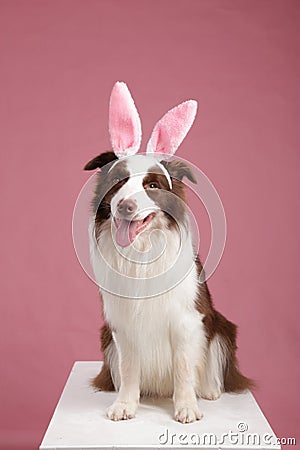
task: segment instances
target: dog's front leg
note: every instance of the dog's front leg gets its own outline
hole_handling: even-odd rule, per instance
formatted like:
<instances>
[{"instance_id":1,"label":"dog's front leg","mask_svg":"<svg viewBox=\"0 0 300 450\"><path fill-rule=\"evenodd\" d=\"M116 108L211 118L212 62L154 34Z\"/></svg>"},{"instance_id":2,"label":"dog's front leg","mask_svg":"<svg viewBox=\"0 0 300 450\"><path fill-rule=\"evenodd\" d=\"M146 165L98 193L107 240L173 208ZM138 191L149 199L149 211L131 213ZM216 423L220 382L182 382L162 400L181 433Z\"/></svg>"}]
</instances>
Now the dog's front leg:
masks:
<instances>
[{"instance_id":1,"label":"dog's front leg","mask_svg":"<svg viewBox=\"0 0 300 450\"><path fill-rule=\"evenodd\" d=\"M175 413L175 419L182 423L189 423L201 419L202 415L199 410L194 385L194 377L195 363L191 354L190 348L192 340L187 340L181 336L180 339L175 339L173 347L173 359L174 381L174 392L173 397Z\"/></svg>"},{"instance_id":2,"label":"dog's front leg","mask_svg":"<svg viewBox=\"0 0 300 450\"><path fill-rule=\"evenodd\" d=\"M120 380L120 387L117 399L108 409L107 414L110 419L114 421L133 418L135 415L139 400L140 392L139 386L140 370L139 360L135 351L128 341L124 333L118 332L119 333L114 332L113 337L116 345L118 356Z\"/></svg>"}]
</instances>

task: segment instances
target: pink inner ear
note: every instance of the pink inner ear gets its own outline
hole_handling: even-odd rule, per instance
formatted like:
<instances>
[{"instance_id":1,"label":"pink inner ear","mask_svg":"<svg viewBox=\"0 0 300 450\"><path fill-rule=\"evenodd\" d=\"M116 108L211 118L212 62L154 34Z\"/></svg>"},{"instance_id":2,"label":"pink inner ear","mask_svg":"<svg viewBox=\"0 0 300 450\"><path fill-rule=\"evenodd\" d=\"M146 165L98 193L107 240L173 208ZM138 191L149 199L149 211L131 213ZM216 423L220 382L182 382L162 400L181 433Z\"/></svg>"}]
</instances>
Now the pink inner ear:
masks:
<instances>
[{"instance_id":1,"label":"pink inner ear","mask_svg":"<svg viewBox=\"0 0 300 450\"><path fill-rule=\"evenodd\" d=\"M141 122L133 100L126 84L122 82L117 82L114 86L110 98L109 121L109 129L112 146L115 153L118 157L131 155L136 153L139 149L141 141Z\"/></svg>"},{"instance_id":2,"label":"pink inner ear","mask_svg":"<svg viewBox=\"0 0 300 450\"><path fill-rule=\"evenodd\" d=\"M195 119L197 108L197 102L193 100L189 100L177 106L166 113L157 123L154 128L150 139L147 146L147 153L160 153L171 157L176 151L191 127Z\"/></svg>"}]
</instances>

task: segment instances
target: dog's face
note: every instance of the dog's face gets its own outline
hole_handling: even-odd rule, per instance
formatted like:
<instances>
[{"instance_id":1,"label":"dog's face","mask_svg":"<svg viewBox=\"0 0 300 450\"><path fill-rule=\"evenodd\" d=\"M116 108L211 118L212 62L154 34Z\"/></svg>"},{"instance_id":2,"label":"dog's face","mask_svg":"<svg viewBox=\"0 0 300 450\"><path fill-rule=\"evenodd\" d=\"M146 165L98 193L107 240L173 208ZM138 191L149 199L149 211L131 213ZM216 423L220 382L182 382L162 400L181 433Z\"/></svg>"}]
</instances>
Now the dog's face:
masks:
<instances>
[{"instance_id":1,"label":"dog's face","mask_svg":"<svg viewBox=\"0 0 300 450\"><path fill-rule=\"evenodd\" d=\"M85 170L102 169L98 174L98 178L94 201L96 228L96 237L100 236L101 230L109 226L114 234L114 240L120 247L126 247L132 244L135 240L145 238L152 230L167 228L177 228L179 224L184 224L186 217L185 205L186 199L184 185L181 179L185 176L195 183L196 181L190 167L180 160L174 160L170 162L160 162L154 157L140 154L118 159L113 152L106 152L93 159L85 166Z\"/></svg>"}]
</instances>

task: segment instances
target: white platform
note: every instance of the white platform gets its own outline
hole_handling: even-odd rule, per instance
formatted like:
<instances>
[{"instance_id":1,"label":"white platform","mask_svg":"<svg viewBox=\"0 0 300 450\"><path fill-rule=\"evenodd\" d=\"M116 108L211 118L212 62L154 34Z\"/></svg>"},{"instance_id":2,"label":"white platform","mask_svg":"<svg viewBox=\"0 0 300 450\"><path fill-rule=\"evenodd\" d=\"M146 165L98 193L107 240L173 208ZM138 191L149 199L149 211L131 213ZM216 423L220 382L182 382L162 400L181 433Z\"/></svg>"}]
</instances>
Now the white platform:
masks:
<instances>
[{"instance_id":1,"label":"white platform","mask_svg":"<svg viewBox=\"0 0 300 450\"><path fill-rule=\"evenodd\" d=\"M135 419L117 422L110 421L105 414L106 408L116 399L116 393L94 392L89 385L90 380L99 372L102 363L96 362L75 362L70 375L39 450L53 449L57 450L66 449L70 450L125 449L145 449L158 448L173 449L186 448L247 450L254 449L281 449L273 432L251 393L238 394L224 394L216 401L200 400L201 412L205 415L201 420L191 424L181 424L173 420L173 409L172 400L142 399Z\"/></svg>"}]
</instances>

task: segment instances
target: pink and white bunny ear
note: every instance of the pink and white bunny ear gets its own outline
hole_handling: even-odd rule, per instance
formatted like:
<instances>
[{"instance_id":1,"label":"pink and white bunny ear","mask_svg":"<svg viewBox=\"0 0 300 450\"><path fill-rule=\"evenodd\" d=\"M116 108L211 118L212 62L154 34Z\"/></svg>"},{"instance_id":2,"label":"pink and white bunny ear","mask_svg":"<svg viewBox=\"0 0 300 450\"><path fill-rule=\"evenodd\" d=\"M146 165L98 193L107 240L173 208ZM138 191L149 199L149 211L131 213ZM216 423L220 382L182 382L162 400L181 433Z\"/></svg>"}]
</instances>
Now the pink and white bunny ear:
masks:
<instances>
[{"instance_id":1,"label":"pink and white bunny ear","mask_svg":"<svg viewBox=\"0 0 300 450\"><path fill-rule=\"evenodd\" d=\"M155 154L156 152L159 159L167 159L176 153L176 151L192 126L197 112L197 102L193 100L189 100L180 104L169 111L156 123L149 141L147 145L147 154Z\"/></svg>"},{"instance_id":2,"label":"pink and white bunny ear","mask_svg":"<svg viewBox=\"0 0 300 450\"><path fill-rule=\"evenodd\" d=\"M118 158L132 155L138 152L141 142L141 124L139 116L132 97L128 88L124 82L116 82L113 88L110 99L109 116L109 132L113 150Z\"/></svg>"}]
</instances>

